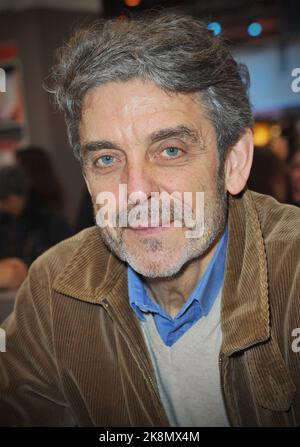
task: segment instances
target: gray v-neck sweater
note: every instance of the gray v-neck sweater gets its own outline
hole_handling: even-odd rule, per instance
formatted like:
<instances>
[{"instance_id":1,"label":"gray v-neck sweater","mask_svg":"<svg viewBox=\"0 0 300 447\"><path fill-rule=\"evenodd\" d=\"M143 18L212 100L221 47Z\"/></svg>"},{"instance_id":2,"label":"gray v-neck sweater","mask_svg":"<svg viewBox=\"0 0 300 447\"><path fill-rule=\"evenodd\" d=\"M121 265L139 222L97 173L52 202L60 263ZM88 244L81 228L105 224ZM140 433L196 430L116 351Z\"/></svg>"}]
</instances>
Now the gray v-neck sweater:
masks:
<instances>
[{"instance_id":1,"label":"gray v-neck sweater","mask_svg":"<svg viewBox=\"0 0 300 447\"><path fill-rule=\"evenodd\" d=\"M221 346L220 305L222 289L221 289L212 308L207 316L201 318L170 347L165 345L158 332L152 314L144 314L147 320L140 322L142 330L154 368L162 402L166 411L171 426L199 427L204 426L229 426L223 401L221 389L219 367L219 355Z\"/></svg>"}]
</instances>

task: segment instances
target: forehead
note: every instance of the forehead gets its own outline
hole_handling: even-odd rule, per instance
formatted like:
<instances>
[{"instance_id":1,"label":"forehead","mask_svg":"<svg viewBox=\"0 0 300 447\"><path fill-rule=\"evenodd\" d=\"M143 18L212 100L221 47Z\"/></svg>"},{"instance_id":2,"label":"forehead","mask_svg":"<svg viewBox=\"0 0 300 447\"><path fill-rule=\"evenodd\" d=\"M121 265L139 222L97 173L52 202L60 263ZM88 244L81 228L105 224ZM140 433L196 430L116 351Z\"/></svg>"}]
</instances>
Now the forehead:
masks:
<instances>
[{"instance_id":1,"label":"forehead","mask_svg":"<svg viewBox=\"0 0 300 447\"><path fill-rule=\"evenodd\" d=\"M151 133L160 129L183 125L204 131L214 132L212 125L207 117L199 95L167 92L150 81L134 80L125 82L109 82L88 92L83 101L80 128L80 135L81 139L108 138L112 136L117 139L128 138L144 138Z\"/></svg>"}]
</instances>

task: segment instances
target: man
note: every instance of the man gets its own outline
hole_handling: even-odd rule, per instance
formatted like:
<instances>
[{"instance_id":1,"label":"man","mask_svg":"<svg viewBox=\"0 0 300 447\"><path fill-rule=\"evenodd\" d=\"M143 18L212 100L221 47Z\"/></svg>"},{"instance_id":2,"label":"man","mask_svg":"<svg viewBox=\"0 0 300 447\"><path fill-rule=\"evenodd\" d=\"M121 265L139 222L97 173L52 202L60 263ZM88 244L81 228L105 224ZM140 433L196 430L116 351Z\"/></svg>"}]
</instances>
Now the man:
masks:
<instances>
[{"instance_id":1,"label":"man","mask_svg":"<svg viewBox=\"0 0 300 447\"><path fill-rule=\"evenodd\" d=\"M93 201L97 226L88 229L54 247L34 263L17 299L14 312L3 325L7 335L6 353L0 356L0 419L2 425L197 426L291 426L300 424L300 371L295 329L299 326L299 210L280 204L270 197L252 193L246 189L253 153L252 116L248 100L245 69L241 70L220 40L212 36L203 23L191 18L167 14L140 20L102 22L87 30L78 32L61 52L54 74L56 99L65 113L71 144L82 165L83 173ZM168 213L163 210L163 199L155 209L152 200L155 193L173 194L177 193ZM185 220L177 214L180 196L194 198L183 205L193 218ZM104 207L109 215L104 226Z\"/></svg>"}]
</instances>

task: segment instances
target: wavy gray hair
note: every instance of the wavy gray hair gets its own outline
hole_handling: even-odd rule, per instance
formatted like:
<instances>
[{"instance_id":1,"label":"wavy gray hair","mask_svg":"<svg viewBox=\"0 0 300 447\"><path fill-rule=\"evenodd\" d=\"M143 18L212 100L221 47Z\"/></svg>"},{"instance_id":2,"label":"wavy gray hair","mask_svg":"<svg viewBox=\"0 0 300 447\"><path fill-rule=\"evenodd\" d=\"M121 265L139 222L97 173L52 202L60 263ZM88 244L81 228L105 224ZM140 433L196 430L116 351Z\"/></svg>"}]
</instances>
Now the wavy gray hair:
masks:
<instances>
[{"instance_id":1,"label":"wavy gray hair","mask_svg":"<svg viewBox=\"0 0 300 447\"><path fill-rule=\"evenodd\" d=\"M79 124L81 116L81 104L85 95L90 89L112 81L126 81L136 78L150 80L167 91L186 93L200 93L204 105L215 127L220 160L224 160L228 148L237 142L245 130L253 126L253 118L248 96L249 78L247 67L236 62L232 56L228 47L219 37L214 37L205 23L192 17L166 13L158 13L144 17L122 21L117 19L107 20L99 20L87 29L77 31L67 44L58 50L57 56L58 60L52 71L52 85L49 91L55 94L56 102L65 115L70 143L77 158L81 158L81 151L79 135Z\"/></svg>"}]
</instances>

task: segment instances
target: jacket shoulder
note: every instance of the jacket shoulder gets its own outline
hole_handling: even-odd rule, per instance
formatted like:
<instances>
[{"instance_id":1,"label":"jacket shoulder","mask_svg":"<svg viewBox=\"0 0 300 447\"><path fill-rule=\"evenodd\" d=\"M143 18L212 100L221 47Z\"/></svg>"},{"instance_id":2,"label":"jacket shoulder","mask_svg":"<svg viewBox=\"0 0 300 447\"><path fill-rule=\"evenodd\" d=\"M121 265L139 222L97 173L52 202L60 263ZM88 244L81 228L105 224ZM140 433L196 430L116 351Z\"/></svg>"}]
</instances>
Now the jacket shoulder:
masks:
<instances>
[{"instance_id":1,"label":"jacket shoulder","mask_svg":"<svg viewBox=\"0 0 300 447\"><path fill-rule=\"evenodd\" d=\"M292 329L298 326L300 315L299 311L300 269L299 255L300 251L300 209L291 205L281 204L271 197L255 193L252 194L259 218L264 241L267 262L269 295L273 328L276 328L278 335L278 341L284 352L283 342L286 337L286 333L291 334ZM285 332L280 332L284 328Z\"/></svg>"},{"instance_id":2,"label":"jacket shoulder","mask_svg":"<svg viewBox=\"0 0 300 447\"><path fill-rule=\"evenodd\" d=\"M89 227L70 237L54 245L36 259L31 266L30 270L33 270L39 274L41 274L46 271L48 276L54 278L59 275L66 265L70 263L77 252L83 246L92 238L98 238L98 233L95 227Z\"/></svg>"},{"instance_id":3,"label":"jacket shoulder","mask_svg":"<svg viewBox=\"0 0 300 447\"><path fill-rule=\"evenodd\" d=\"M251 195L258 214L261 230L264 238L265 244L273 243L273 242L290 244L300 244L300 208L292 205L284 204L279 202L271 196L261 194L251 191Z\"/></svg>"}]
</instances>

